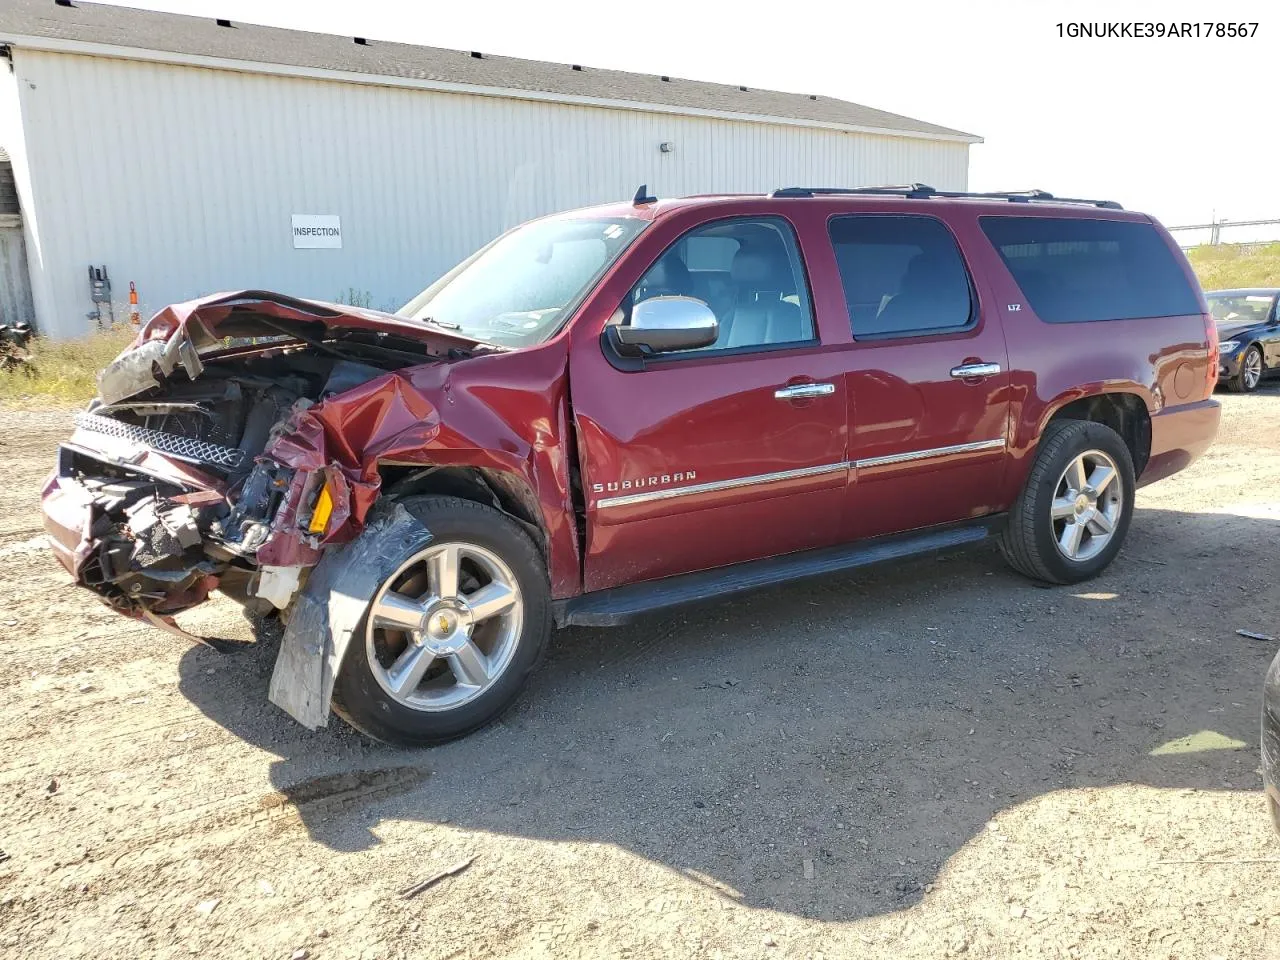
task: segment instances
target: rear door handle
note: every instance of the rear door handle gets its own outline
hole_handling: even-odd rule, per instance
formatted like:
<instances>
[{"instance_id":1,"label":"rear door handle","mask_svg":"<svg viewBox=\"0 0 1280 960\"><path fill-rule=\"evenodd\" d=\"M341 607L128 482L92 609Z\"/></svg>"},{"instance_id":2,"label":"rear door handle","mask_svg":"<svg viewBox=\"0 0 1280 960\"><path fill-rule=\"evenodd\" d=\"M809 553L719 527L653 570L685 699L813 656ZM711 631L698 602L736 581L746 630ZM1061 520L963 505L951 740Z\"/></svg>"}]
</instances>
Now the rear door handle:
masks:
<instances>
[{"instance_id":1,"label":"rear door handle","mask_svg":"<svg viewBox=\"0 0 1280 960\"><path fill-rule=\"evenodd\" d=\"M809 398L830 395L835 392L835 385L831 383L800 383L777 389L774 393L775 399L788 400Z\"/></svg>"},{"instance_id":2,"label":"rear door handle","mask_svg":"<svg viewBox=\"0 0 1280 960\"><path fill-rule=\"evenodd\" d=\"M980 379L998 375L1001 371L1001 364L986 362L975 362L961 365L950 369L950 377L957 379Z\"/></svg>"}]
</instances>

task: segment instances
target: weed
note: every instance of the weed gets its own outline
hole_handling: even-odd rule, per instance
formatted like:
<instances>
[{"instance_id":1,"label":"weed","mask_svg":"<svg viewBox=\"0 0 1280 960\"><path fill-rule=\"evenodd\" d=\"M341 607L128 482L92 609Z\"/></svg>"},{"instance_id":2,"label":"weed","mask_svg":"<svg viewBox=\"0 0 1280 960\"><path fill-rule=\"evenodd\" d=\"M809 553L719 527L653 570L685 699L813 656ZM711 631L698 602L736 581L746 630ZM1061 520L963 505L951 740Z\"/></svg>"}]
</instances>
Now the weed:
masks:
<instances>
[{"instance_id":1,"label":"weed","mask_svg":"<svg viewBox=\"0 0 1280 960\"><path fill-rule=\"evenodd\" d=\"M97 393L97 373L114 359L136 336L138 329L125 324L72 340L53 340L37 337L29 342L30 365L35 373L29 376L25 371L0 372L0 403L11 406L83 405Z\"/></svg>"}]
</instances>

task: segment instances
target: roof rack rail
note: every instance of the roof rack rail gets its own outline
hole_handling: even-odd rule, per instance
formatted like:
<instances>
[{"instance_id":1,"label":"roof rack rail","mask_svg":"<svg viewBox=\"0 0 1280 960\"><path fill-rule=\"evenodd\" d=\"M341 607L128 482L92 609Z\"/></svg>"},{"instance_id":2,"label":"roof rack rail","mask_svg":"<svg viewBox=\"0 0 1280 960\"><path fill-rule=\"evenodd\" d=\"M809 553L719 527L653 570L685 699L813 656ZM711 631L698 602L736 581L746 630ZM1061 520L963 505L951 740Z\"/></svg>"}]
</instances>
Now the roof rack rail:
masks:
<instances>
[{"instance_id":1,"label":"roof rack rail","mask_svg":"<svg viewBox=\"0 0 1280 960\"><path fill-rule=\"evenodd\" d=\"M836 195L878 194L901 196L917 196L924 197L934 195L937 191L932 187L918 182L907 185L868 186L848 188L832 187L788 187L775 190L769 195L775 198L825 196Z\"/></svg>"},{"instance_id":2,"label":"roof rack rail","mask_svg":"<svg viewBox=\"0 0 1280 960\"><path fill-rule=\"evenodd\" d=\"M907 185L872 186L847 188L829 187L788 187L775 190L769 195L774 198L797 198L821 196L860 195L874 195L897 196L911 199L944 198L1001 200L1016 203L1044 202L1085 205L1108 209L1122 210L1122 206L1115 201L1057 197L1045 191L1036 189L1020 191L986 192L942 191L925 184L915 183Z\"/></svg>"}]
</instances>

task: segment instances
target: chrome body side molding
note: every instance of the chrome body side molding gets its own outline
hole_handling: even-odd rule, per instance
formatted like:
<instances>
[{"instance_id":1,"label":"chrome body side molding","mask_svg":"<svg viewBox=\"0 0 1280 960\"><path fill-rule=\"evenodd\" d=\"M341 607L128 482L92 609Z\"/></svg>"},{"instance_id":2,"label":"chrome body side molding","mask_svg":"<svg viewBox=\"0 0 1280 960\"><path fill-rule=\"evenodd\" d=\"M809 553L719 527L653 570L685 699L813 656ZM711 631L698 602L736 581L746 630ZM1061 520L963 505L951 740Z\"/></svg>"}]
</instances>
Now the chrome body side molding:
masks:
<instances>
[{"instance_id":1,"label":"chrome body side molding","mask_svg":"<svg viewBox=\"0 0 1280 960\"><path fill-rule=\"evenodd\" d=\"M689 495L727 490L819 475L844 470L849 465L842 462L719 481L702 483L642 493L599 499L596 504L598 508L607 508L668 499Z\"/></svg>"},{"instance_id":2,"label":"chrome body side molding","mask_svg":"<svg viewBox=\"0 0 1280 960\"><path fill-rule=\"evenodd\" d=\"M950 455L1005 449L1006 438L997 438L989 440L862 459L749 476L720 481L714 481L621 496L601 498L595 504L598 509L603 509L671 499L692 495L749 487L855 469L866 469L896 464L927 460Z\"/></svg>"},{"instance_id":3,"label":"chrome body side molding","mask_svg":"<svg viewBox=\"0 0 1280 960\"><path fill-rule=\"evenodd\" d=\"M855 468L868 468L934 458L948 455L998 449L1004 449L1006 442L1004 438L990 440L883 456L854 461Z\"/></svg>"}]
</instances>

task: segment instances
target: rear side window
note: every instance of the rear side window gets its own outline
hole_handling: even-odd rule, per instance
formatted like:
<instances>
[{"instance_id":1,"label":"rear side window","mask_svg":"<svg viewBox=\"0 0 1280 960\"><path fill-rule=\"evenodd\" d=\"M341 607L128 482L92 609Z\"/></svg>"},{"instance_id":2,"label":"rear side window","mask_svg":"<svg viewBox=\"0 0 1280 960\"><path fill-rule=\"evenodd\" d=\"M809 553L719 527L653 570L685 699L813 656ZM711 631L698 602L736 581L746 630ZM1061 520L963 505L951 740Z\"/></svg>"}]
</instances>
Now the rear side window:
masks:
<instances>
[{"instance_id":1,"label":"rear side window","mask_svg":"<svg viewBox=\"0 0 1280 960\"><path fill-rule=\"evenodd\" d=\"M1184 272L1161 235L1148 223L1071 218L981 217L982 228L999 253L1032 309L1043 321L1056 323L1101 321L1198 314L1201 308Z\"/></svg>"},{"instance_id":2,"label":"rear side window","mask_svg":"<svg viewBox=\"0 0 1280 960\"><path fill-rule=\"evenodd\" d=\"M854 335L858 339L933 334L964 329L973 321L973 299L968 275L950 231L937 219L920 216L849 215L831 218L829 228Z\"/></svg>"}]
</instances>

